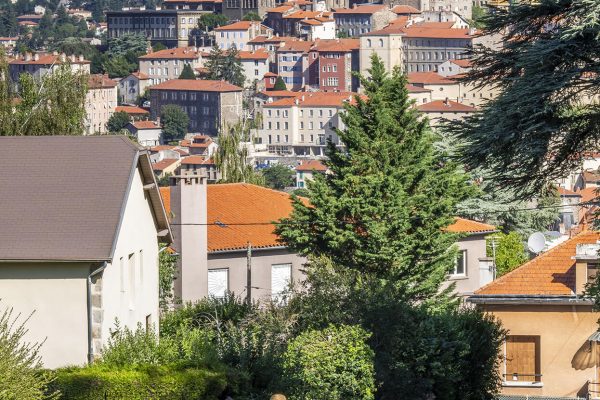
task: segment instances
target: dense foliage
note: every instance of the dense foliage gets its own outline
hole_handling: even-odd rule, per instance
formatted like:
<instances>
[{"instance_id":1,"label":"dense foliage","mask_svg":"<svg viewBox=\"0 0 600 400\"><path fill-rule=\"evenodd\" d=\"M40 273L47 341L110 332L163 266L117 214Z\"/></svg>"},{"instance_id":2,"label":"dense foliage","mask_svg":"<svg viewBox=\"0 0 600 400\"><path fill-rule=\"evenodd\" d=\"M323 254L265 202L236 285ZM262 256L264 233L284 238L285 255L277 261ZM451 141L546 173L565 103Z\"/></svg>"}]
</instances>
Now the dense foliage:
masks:
<instances>
[{"instance_id":1,"label":"dense foliage","mask_svg":"<svg viewBox=\"0 0 600 400\"><path fill-rule=\"evenodd\" d=\"M275 164L261 171L264 177L266 186L270 187L274 189L281 190L291 186L294 184L295 173L291 168L285 165L281 164Z\"/></svg>"},{"instance_id":2,"label":"dense foliage","mask_svg":"<svg viewBox=\"0 0 600 400\"><path fill-rule=\"evenodd\" d=\"M129 122L129 116L125 111L120 111L112 114L108 120L106 128L110 132L119 132L127 126Z\"/></svg>"},{"instance_id":3,"label":"dense foliage","mask_svg":"<svg viewBox=\"0 0 600 400\"><path fill-rule=\"evenodd\" d=\"M374 399L375 388L373 360L374 354L366 342L370 335L358 326L330 326L322 330L308 330L292 340L283 356L283 373L286 384L287 392L291 400L316 399L345 400L352 399L370 400Z\"/></svg>"},{"instance_id":4,"label":"dense foliage","mask_svg":"<svg viewBox=\"0 0 600 400\"><path fill-rule=\"evenodd\" d=\"M177 300L174 295L173 286L174 282L177 277L177 264L178 256L171 253L168 247L159 253L159 306L162 311L166 311L171 304L177 303ZM161 185L161 182L158 182L159 186L168 186L168 180L166 185ZM168 175L166 179L170 179Z\"/></svg>"},{"instance_id":5,"label":"dense foliage","mask_svg":"<svg viewBox=\"0 0 600 400\"><path fill-rule=\"evenodd\" d=\"M213 80L224 80L236 86L243 87L246 79L244 74L239 55L239 52L234 45L226 51L224 52L215 44L212 48L204 67L207 69L207 78Z\"/></svg>"},{"instance_id":6,"label":"dense foliage","mask_svg":"<svg viewBox=\"0 0 600 400\"><path fill-rule=\"evenodd\" d=\"M177 105L168 104L161 109L160 121L161 121L163 139L165 142L169 142L183 139L188 130L189 118L182 108Z\"/></svg>"},{"instance_id":7,"label":"dense foliage","mask_svg":"<svg viewBox=\"0 0 600 400\"><path fill-rule=\"evenodd\" d=\"M138 69L138 57L147 53L148 47L148 43L145 37L140 34L125 34L118 37L110 38L109 43L109 49L104 56L102 63L103 67L111 78L116 77L125 77Z\"/></svg>"},{"instance_id":8,"label":"dense foliage","mask_svg":"<svg viewBox=\"0 0 600 400\"><path fill-rule=\"evenodd\" d=\"M67 63L61 65L51 74L47 74L39 80L26 73L20 74L18 84L11 81L6 59L0 49L0 136L39 135L81 135L84 131L85 110L84 106L87 89L87 77L81 73L74 73Z\"/></svg>"},{"instance_id":9,"label":"dense foliage","mask_svg":"<svg viewBox=\"0 0 600 400\"><path fill-rule=\"evenodd\" d=\"M194 80L196 79L196 76L191 66L191 65L186 63L183 68L181 73L179 77L179 79L183 79Z\"/></svg>"},{"instance_id":10,"label":"dense foliage","mask_svg":"<svg viewBox=\"0 0 600 400\"><path fill-rule=\"evenodd\" d=\"M501 276L513 270L529 260L528 254L525 245L525 238L517 232L514 231L507 234L500 232L494 234L487 238L487 256L491 257L495 256L496 270L497 276ZM495 250L492 249L492 240L495 244Z\"/></svg>"},{"instance_id":11,"label":"dense foliage","mask_svg":"<svg viewBox=\"0 0 600 400\"><path fill-rule=\"evenodd\" d=\"M29 344L24 337L28 331L25 325L26 319L19 320L19 315L14 316L12 309L5 309L0 312L0 398L7 400L28 400L51 399L57 398L56 393L47 387L53 381L53 376L48 372L43 371L39 354L38 354L41 344Z\"/></svg>"},{"instance_id":12,"label":"dense foliage","mask_svg":"<svg viewBox=\"0 0 600 400\"><path fill-rule=\"evenodd\" d=\"M600 137L600 111L597 101L592 101L599 92L600 64L597 56L600 51L600 25L597 20L600 9L600 2L592 0L545 0L534 2L520 2L505 10L498 10L484 18L488 33L497 35L497 41L504 44L499 48L478 47L474 49L474 67L464 80L480 85L487 85L500 89L500 94L477 112L462 121L450 124L448 129L461 139L461 159L470 168L482 166L489 170L494 187L512 187L522 197L538 196L558 179L562 178L578 167L586 153L597 148Z\"/></svg>"},{"instance_id":13,"label":"dense foliage","mask_svg":"<svg viewBox=\"0 0 600 400\"><path fill-rule=\"evenodd\" d=\"M278 76L274 85L273 90L281 91L282 89L283 91L287 90L287 87L282 77L280 76Z\"/></svg>"},{"instance_id":14,"label":"dense foliage","mask_svg":"<svg viewBox=\"0 0 600 400\"><path fill-rule=\"evenodd\" d=\"M255 171L253 166L248 161L248 146L243 142L247 141L249 135L248 128L243 122L239 122L231 127L224 126L219 133L217 140L219 146L214 156L215 163L222 176L220 183L233 183L242 182L260 185L264 185L264 177Z\"/></svg>"}]
</instances>

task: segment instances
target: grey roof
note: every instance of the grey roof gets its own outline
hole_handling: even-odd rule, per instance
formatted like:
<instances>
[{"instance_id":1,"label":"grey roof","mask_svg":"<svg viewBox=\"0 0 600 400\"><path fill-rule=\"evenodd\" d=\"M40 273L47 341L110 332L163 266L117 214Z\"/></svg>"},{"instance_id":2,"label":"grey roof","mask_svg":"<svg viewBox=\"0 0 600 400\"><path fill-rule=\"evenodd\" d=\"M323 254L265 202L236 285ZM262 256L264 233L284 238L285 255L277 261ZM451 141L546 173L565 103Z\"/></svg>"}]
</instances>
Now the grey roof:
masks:
<instances>
[{"instance_id":1,"label":"grey roof","mask_svg":"<svg viewBox=\"0 0 600 400\"><path fill-rule=\"evenodd\" d=\"M155 183L147 153L124 136L22 136L18 137L0 137L0 261L13 260L57 260L73 261L80 260L103 261L112 259L116 234L120 226L121 217L130 183L136 168L140 169L144 184ZM170 240L171 236L158 190L155 186L149 197L154 213L156 227Z\"/></svg>"}]
</instances>

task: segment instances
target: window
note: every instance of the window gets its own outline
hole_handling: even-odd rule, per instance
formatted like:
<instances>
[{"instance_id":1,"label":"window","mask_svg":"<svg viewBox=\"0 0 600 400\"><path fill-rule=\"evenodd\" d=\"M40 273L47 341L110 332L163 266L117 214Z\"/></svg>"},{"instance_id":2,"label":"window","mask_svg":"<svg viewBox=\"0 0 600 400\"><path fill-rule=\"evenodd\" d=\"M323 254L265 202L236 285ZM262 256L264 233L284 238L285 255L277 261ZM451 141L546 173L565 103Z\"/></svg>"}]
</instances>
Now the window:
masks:
<instances>
[{"instance_id":1,"label":"window","mask_svg":"<svg viewBox=\"0 0 600 400\"><path fill-rule=\"evenodd\" d=\"M371 40L372 39L367 39L367 47L372 47Z\"/></svg>"},{"instance_id":2,"label":"window","mask_svg":"<svg viewBox=\"0 0 600 400\"><path fill-rule=\"evenodd\" d=\"M221 298L225 297L228 290L228 268L223 268L221 269L212 269L208 270L208 294L210 297Z\"/></svg>"},{"instance_id":3,"label":"window","mask_svg":"<svg viewBox=\"0 0 600 400\"><path fill-rule=\"evenodd\" d=\"M460 250L457 257L456 262L453 273L451 274L454 276L466 276L467 270L467 251L465 250Z\"/></svg>"},{"instance_id":4,"label":"window","mask_svg":"<svg viewBox=\"0 0 600 400\"><path fill-rule=\"evenodd\" d=\"M379 47L383 47L384 46L384 42L383 39L379 39Z\"/></svg>"},{"instance_id":5,"label":"window","mask_svg":"<svg viewBox=\"0 0 600 400\"><path fill-rule=\"evenodd\" d=\"M277 301L282 301L282 296L289 287L291 280L292 264L275 264L271 266L271 292L272 300Z\"/></svg>"},{"instance_id":6,"label":"window","mask_svg":"<svg viewBox=\"0 0 600 400\"><path fill-rule=\"evenodd\" d=\"M506 386L516 386L520 383L528 383L528 387L532 383L541 383L540 364L540 336L533 336L510 335L506 337L505 346L505 372L503 381Z\"/></svg>"}]
</instances>

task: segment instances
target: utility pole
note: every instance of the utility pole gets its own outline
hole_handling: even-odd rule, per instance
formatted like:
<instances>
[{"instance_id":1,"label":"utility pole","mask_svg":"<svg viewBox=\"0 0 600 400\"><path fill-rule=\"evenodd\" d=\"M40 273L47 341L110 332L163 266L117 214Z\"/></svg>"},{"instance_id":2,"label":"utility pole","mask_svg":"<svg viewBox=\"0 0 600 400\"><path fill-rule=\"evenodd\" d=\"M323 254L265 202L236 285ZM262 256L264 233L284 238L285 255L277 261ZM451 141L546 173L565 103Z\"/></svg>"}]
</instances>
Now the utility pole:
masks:
<instances>
[{"instance_id":1,"label":"utility pole","mask_svg":"<svg viewBox=\"0 0 600 400\"><path fill-rule=\"evenodd\" d=\"M249 305L252 303L251 290L252 289L251 282L251 274L252 260L251 262L252 254L252 246L250 242L248 242L247 245L247 283L246 287L247 293L247 302Z\"/></svg>"}]
</instances>

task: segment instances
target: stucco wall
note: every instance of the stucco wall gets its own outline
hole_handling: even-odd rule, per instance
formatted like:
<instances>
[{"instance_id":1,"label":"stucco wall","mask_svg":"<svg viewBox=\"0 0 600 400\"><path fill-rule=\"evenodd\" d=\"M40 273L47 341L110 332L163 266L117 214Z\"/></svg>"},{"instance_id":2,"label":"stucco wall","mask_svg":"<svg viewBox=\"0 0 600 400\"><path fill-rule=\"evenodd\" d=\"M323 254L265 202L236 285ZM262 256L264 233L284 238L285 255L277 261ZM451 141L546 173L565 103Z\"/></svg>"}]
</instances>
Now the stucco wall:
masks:
<instances>
[{"instance_id":1,"label":"stucco wall","mask_svg":"<svg viewBox=\"0 0 600 400\"><path fill-rule=\"evenodd\" d=\"M0 310L12 306L14 316L21 314L19 320L22 321L32 314L26 325L28 332L25 337L26 342L43 343L40 352L44 366L48 368L54 368L71 364L84 364L87 358L87 321L86 298L86 279L90 269L90 264L78 263L0 263Z\"/></svg>"},{"instance_id":2,"label":"stucco wall","mask_svg":"<svg viewBox=\"0 0 600 400\"><path fill-rule=\"evenodd\" d=\"M157 233L149 201L143 188L140 172L136 169L119 232L112 265L108 264L103 274L103 283L102 306L104 310L102 332L102 341L106 343L110 329L114 329L114 322L117 317L121 325L135 328L138 323L146 325L146 317L150 315L150 323L158 324L158 249ZM133 277L130 273L132 270L129 266L129 257L133 254ZM132 287L131 278L135 279Z\"/></svg>"},{"instance_id":3,"label":"stucco wall","mask_svg":"<svg viewBox=\"0 0 600 400\"><path fill-rule=\"evenodd\" d=\"M479 259L486 258L486 248L485 235L471 235L473 236L462 237L457 243L458 250L466 250L467 263L466 274L463 276L450 276L445 285L452 283L456 283L456 292L461 295L471 294L482 286L480 282Z\"/></svg>"},{"instance_id":4,"label":"stucco wall","mask_svg":"<svg viewBox=\"0 0 600 400\"><path fill-rule=\"evenodd\" d=\"M591 362L592 355L586 351L589 347L587 339L592 333L598 329L598 313L591 313L591 306L557 305L489 305L480 307L485 311L489 312L499 318L509 335L540 335L540 362L543 387L533 388L502 387L502 393L542 396L576 396L586 384L587 380L595 380L595 369Z\"/></svg>"},{"instance_id":5,"label":"stucco wall","mask_svg":"<svg viewBox=\"0 0 600 400\"><path fill-rule=\"evenodd\" d=\"M304 279L301 269L305 259L284 249L277 250L253 250L251 259L252 267L251 273L252 279L252 286L257 288L252 288L252 298L255 300L262 300L269 299L271 295L271 266L274 264L281 264L292 263L292 282L298 282ZM246 250L241 252L223 253L219 254L209 253L208 258L208 269L215 269L228 268L229 284L229 290L241 296L246 296L247 276L247 263ZM207 287L202 287L201 292L202 296L208 295Z\"/></svg>"}]
</instances>

